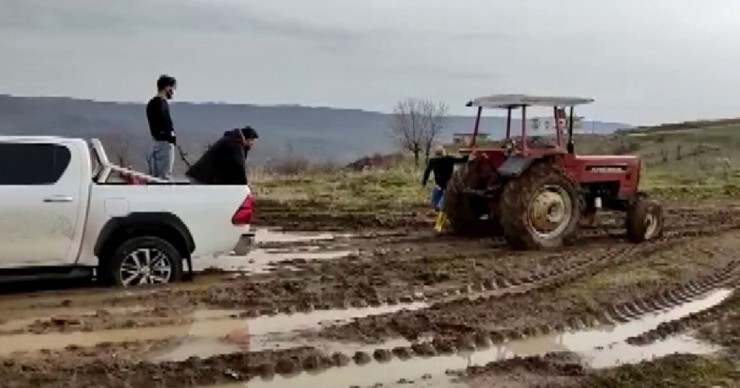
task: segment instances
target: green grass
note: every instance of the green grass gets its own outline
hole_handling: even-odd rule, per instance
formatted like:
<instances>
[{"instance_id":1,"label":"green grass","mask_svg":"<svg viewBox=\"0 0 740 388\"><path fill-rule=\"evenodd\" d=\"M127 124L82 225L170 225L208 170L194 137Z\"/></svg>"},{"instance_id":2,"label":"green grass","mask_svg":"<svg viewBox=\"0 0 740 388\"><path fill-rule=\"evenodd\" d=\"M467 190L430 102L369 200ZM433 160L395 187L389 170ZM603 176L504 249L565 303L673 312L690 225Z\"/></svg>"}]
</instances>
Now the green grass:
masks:
<instances>
[{"instance_id":1,"label":"green grass","mask_svg":"<svg viewBox=\"0 0 740 388\"><path fill-rule=\"evenodd\" d=\"M390 210L403 209L427 204L429 192L421 186L423 170L410 164L406 164L390 169L358 172L350 171L321 172L307 173L301 176L283 176L260 174L255 177L253 186L258 198L267 198L278 201L309 201L323 203L329 208L351 210L372 207ZM427 190L432 186L428 183Z\"/></svg>"},{"instance_id":2,"label":"green grass","mask_svg":"<svg viewBox=\"0 0 740 388\"><path fill-rule=\"evenodd\" d=\"M726 359L685 355L675 355L662 358L658 360L634 365L629 365L591 372L581 383L581 387L626 388L640 388L649 387L654 388L669 387L673 388L682 387L691 388L714 387L736 387L740 374L732 361Z\"/></svg>"},{"instance_id":3,"label":"green grass","mask_svg":"<svg viewBox=\"0 0 740 388\"><path fill-rule=\"evenodd\" d=\"M637 288L642 284L648 283L654 281L659 281L664 278L663 274L653 269L647 268L634 268L628 271L622 271L615 273L607 272L599 274L590 279L589 284L590 287L598 288L611 286L628 288L626 287L633 287Z\"/></svg>"}]
</instances>

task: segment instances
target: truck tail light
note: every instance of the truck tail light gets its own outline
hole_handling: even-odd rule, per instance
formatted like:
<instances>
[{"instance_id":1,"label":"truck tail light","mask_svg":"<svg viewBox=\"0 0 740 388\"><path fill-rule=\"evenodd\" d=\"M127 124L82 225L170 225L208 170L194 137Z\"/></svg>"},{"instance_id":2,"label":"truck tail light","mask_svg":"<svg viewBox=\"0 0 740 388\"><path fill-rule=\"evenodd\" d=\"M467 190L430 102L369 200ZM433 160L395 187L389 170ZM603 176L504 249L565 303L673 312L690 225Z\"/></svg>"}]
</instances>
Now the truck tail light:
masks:
<instances>
[{"instance_id":1,"label":"truck tail light","mask_svg":"<svg viewBox=\"0 0 740 388\"><path fill-rule=\"evenodd\" d=\"M232 218L232 225L248 225L251 223L253 212L254 202L253 198L250 193L244 200L234 214Z\"/></svg>"}]
</instances>

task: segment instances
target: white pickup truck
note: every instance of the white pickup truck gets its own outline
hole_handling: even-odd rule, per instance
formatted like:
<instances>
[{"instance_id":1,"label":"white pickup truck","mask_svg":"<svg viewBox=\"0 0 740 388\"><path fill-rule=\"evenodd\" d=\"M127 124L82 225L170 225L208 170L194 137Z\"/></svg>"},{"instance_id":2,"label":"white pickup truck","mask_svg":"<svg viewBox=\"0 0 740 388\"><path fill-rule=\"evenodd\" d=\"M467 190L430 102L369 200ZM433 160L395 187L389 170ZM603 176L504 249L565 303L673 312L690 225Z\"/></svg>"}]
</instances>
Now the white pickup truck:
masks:
<instances>
[{"instance_id":1,"label":"white pickup truck","mask_svg":"<svg viewBox=\"0 0 740 388\"><path fill-rule=\"evenodd\" d=\"M110 164L100 141L58 137L26 137L0 136L0 279L73 274L88 274L107 283L125 287L144 284L177 282L182 278L186 266L192 276L192 256L208 256L248 250L253 236L250 231L253 203L249 186L193 185L188 182L170 182ZM128 184L115 177L126 173L146 183L142 184Z\"/></svg>"}]
</instances>

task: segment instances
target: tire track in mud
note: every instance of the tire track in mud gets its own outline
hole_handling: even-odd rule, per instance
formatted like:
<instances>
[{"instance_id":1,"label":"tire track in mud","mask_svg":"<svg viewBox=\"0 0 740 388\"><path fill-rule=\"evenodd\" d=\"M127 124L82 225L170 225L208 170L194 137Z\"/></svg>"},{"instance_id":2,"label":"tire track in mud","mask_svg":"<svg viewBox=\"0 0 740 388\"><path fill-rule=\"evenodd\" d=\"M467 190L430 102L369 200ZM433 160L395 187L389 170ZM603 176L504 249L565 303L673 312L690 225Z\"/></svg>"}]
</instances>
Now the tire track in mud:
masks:
<instances>
[{"instance_id":1,"label":"tire track in mud","mask_svg":"<svg viewBox=\"0 0 740 388\"><path fill-rule=\"evenodd\" d=\"M510 338L500 338L484 333L461 336L454 340L436 340L389 348L379 347L369 351L360 351L353 354L338 352L325 353L310 347L246 354L228 354L201 359L194 357L184 361L161 363L139 362L135 364L126 360L112 361L103 365L96 361L70 368L58 368L53 372L56 383L72 382L117 387L148 379L159 382L162 387L190 386L249 381L257 377L270 378L277 374L294 378L304 372L315 374L333 368L347 367L351 364L361 367L374 362L381 366L395 358L405 361L415 357L428 358L441 357L457 353L479 351L505 342ZM615 307L617 320L634 319L639 316L635 311L651 304L656 310L665 308L670 304L677 305L737 279L740 262L736 262L712 275L692 281L668 291L640 300L624 304L624 307ZM446 371L448 375L471 375L520 367L538 370L543 369L572 376L582 375L587 370L583 365L564 361L563 352L548 352L541 355L526 357L514 357L456 371ZM512 340L540 334L523 327L520 333L512 335ZM26 370L21 364L6 363L0 369L0 376L10 376L3 369L12 368ZM575 323L565 329L582 329L583 325Z\"/></svg>"},{"instance_id":2,"label":"tire track in mud","mask_svg":"<svg viewBox=\"0 0 740 388\"><path fill-rule=\"evenodd\" d=\"M257 203L257 214L255 222L267 226L279 226L287 231L313 230L320 231L336 231L359 230L370 228L406 228L411 230L421 228L430 228L436 215L429 210L427 206L412 207L407 210L394 210L378 213L372 210L358 209L343 209L342 213L322 209L322 204L307 203L291 204L281 203L269 200L264 204ZM702 218L708 213L740 214L740 208L728 207L675 207L665 207L665 215L670 218L677 216L683 218ZM622 215L615 212L605 212L606 217L619 219ZM308 212L303 208L311 209Z\"/></svg>"},{"instance_id":3,"label":"tire track in mud","mask_svg":"<svg viewBox=\"0 0 740 388\"><path fill-rule=\"evenodd\" d=\"M609 247L602 255L594 255L592 247L585 247L572 255L564 265L546 269L519 277L503 276L497 274L475 282L460 286L442 286L426 292L413 292L398 294L375 292L369 297L346 296L327 300L317 296L306 302L274 301L269 305L256 308L246 308L244 312L235 311L231 318L270 316L299 312L306 313L325 310L344 310L350 308L388 307L425 301L431 305L439 306L461 300L496 299L559 287L585 276L594 275L600 271L617 265L624 264L641 255L650 254L660 249L666 249L660 244L673 244L675 240L687 236L711 235L721 230L733 227L719 225L710 228L667 232L661 240L641 245L631 245L627 247ZM167 319L138 320L130 319L110 324L91 322L76 318L44 319L37 321L30 329L38 333L59 331L64 332L74 331L85 332L122 327L138 327L142 328L192 323L194 321L186 317ZM208 295L199 297L197 291L184 291L200 301L215 307L232 308L242 308L238 303L223 303L218 298L218 292L214 291ZM21 333L28 329L16 329L2 334ZM164 296L155 294L148 297L152 299L160 299ZM232 294L224 293L227 301L233 298ZM454 325L450 325L445 329L454 330ZM146 304L146 299L137 301ZM168 314L158 314L164 317Z\"/></svg>"},{"instance_id":4,"label":"tire track in mud","mask_svg":"<svg viewBox=\"0 0 740 388\"><path fill-rule=\"evenodd\" d=\"M483 302L511 297L522 297L537 291L553 291L586 276L593 276L609 268L629 263L684 243L686 239L704 236L712 236L722 231L728 231L740 227L740 223L733 225L717 226L699 230L686 230L669 233L659 240L639 245L631 245L627 247L612 247L602 256L592 256L571 264L567 267L556 268L548 272L521 279L505 279L497 278L486 282L469 285L458 289L451 294L436 295L435 293L422 295L430 305L429 309L441 311L447 306L454 306L464 299ZM394 317L397 313L374 316L361 319L370 320L368 324L378 329L387 328L394 322ZM467 325L436 322L431 330L450 332L471 330ZM328 334L341 328L355 325L357 321L341 326L331 326L324 331ZM415 328L412 332L400 331L401 335L408 338L416 338L418 332ZM423 314L425 310L419 310L411 315ZM425 315L419 319L428 320ZM396 327L397 330L404 327Z\"/></svg>"},{"instance_id":5,"label":"tire track in mud","mask_svg":"<svg viewBox=\"0 0 740 388\"><path fill-rule=\"evenodd\" d=\"M454 339L444 340L437 338L431 341L413 343L409 345L390 348L379 347L368 351L358 351L351 356L336 352L331 355L336 359L352 360L357 366L367 365L373 361L383 364L395 358L405 361L415 357L427 358L448 355L461 352L474 352L519 339L569 330L581 330L590 327L618 322L623 323L637 319L651 312L674 308L737 280L740 274L740 261L735 261L711 275L694 280L645 298L638 298L631 302L604 308L604 314L600 316L601 324L592 314L581 319L576 319L562 328L527 327L505 334L494 331L486 333L479 331L475 333L462 335ZM327 363L320 365L310 360L285 359L278 361L283 367L265 366L261 369L269 371L268 376L275 372L293 376L304 367L304 371L313 373L333 366ZM533 365L547 366L543 362L557 361L561 357L561 353L548 353L531 357L516 357L488 364L483 369L510 367L520 365ZM560 364L575 375L582 373L586 369L578 364ZM463 373L448 371L448 374Z\"/></svg>"},{"instance_id":6,"label":"tire track in mud","mask_svg":"<svg viewBox=\"0 0 740 388\"><path fill-rule=\"evenodd\" d=\"M661 323L658 327L647 331L636 336L629 337L626 341L629 345L644 346L649 345L685 331L697 328L714 321L718 320L728 313L740 306L740 295L737 291L738 280L734 278L733 290L732 294L720 303L708 309L692 313L687 316Z\"/></svg>"},{"instance_id":7,"label":"tire track in mud","mask_svg":"<svg viewBox=\"0 0 740 388\"><path fill-rule=\"evenodd\" d=\"M396 256L403 256L398 262L412 262L425 256L429 259L447 259L450 255L459 257L477 255L489 255L506 250L507 245L502 237L490 236L463 236L439 235L435 233L415 230L397 230L390 232L370 232L358 235L346 240L345 244L354 242L359 249L359 253L350 256L347 260L356 261L377 258L390 258ZM740 215L740 211L735 211L724 209L712 212L700 211L688 212L684 210L675 211L668 208L666 218L666 232L710 225L718 219L725 219L734 215ZM624 227L603 225L604 223L622 225L624 216L609 214L601 220L602 226L580 228L575 245L594 246L600 243L626 241ZM282 268L296 268L308 272L317 272L323 270L320 262L297 259L284 261L275 267ZM273 247L289 247L290 243L283 245L269 245ZM444 255L439 254L440 250L452 253ZM369 239L375 239L368 244L362 242ZM335 263L342 264L343 260L336 260Z\"/></svg>"},{"instance_id":8,"label":"tire track in mud","mask_svg":"<svg viewBox=\"0 0 740 388\"><path fill-rule=\"evenodd\" d=\"M451 257L469 257L475 255L490 255L499 251L507 245L501 237L493 237L465 238L427 233L411 232L407 233L402 231L392 233L393 238L378 241L370 246L371 249L364 249L360 245L360 253L344 259L332 260L331 264L340 264L347 261L357 262L366 259L372 259L380 257L392 257L398 255L403 255L397 262L412 262L418 259L441 260L447 260ZM623 242L625 236L623 228L594 228L582 230L579 234L578 243L584 244L584 248L595 247L602 242ZM724 218L723 212L718 212L716 217L709 217L707 221L679 225L674 228L669 226L666 230L667 234L684 231L686 227L702 227L715 222L716 218ZM302 270L306 271L315 270L323 265L322 261L283 261L287 265L302 265ZM452 253L439 254L439 249L443 249ZM392 247L392 245L402 245L399 247ZM725 211L724 214L734 214ZM471 245L478 247L472 249ZM409 256L410 252L415 255Z\"/></svg>"},{"instance_id":9,"label":"tire track in mud","mask_svg":"<svg viewBox=\"0 0 740 388\"><path fill-rule=\"evenodd\" d=\"M100 383L106 386L126 386L138 378L129 371L139 370L153 380L162 382L162 386L179 386L197 384L214 384L219 382L240 381L260 375L268 375L276 373L293 374L300 370L315 371L335 366L345 366L353 360L359 365L371 360L386 361L393 357L406 358L417 356L424 357L441 354L449 354L459 349L472 349L485 346L499 337L476 333L452 339L440 339L427 345L422 343L406 347L397 347L390 349L379 348L363 356L356 354L351 357L340 353L326 355L311 348L307 349L251 353L251 358L244 355L229 355L213 357L201 360L196 358L184 362L150 363L137 364L121 361L112 364L94 363L60 369L58 378L66 376L68 382L71 373L78 377L77 382L88 381L94 385ZM492 291L501 293L495 296L486 295L481 297L502 297L519 294L522 288L533 287L528 292L549 287L558 287L568 280L569 272L582 270L595 262L599 262L598 257L584 259L564 273L553 272L551 278L546 277L551 273L533 274L530 279L514 279L497 282L498 278L491 284L483 282L457 289L453 298L478 297ZM720 232L737 228L738 224L728 223L708 228L670 232L662 239L648 244L631 246L623 249L614 248L612 253L631 254L650 254L683 241L676 241L687 237L710 236ZM633 304L615 308L621 315L615 313L614 320L629 318L630 313L635 317L638 309L644 312L648 302L637 301ZM536 334L547 327L521 328L520 333L512 332L499 333L505 338L519 338ZM17 376L14 371L19 364L0 366L0 378ZM711 283L699 280L686 286L696 291ZM691 295L689 289L671 294L676 301L682 294L684 298ZM592 319L583 318L579 321L572 322L572 328L581 327ZM445 295L431 294L423 297L433 299ZM623 260L614 260L614 264L620 264ZM105 377L99 374L105 370ZM410 295L412 299L420 296ZM261 310L257 315L263 315Z\"/></svg>"}]
</instances>

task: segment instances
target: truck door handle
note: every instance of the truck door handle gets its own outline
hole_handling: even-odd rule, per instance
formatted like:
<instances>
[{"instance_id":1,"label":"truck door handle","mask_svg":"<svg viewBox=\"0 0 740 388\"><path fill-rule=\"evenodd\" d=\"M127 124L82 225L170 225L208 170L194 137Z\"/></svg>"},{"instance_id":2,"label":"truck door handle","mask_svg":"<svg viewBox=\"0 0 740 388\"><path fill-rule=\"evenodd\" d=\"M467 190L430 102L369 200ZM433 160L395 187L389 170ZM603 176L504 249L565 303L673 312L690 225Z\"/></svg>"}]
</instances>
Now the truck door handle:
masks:
<instances>
[{"instance_id":1,"label":"truck door handle","mask_svg":"<svg viewBox=\"0 0 740 388\"><path fill-rule=\"evenodd\" d=\"M72 202L73 198L69 196L52 196L54 197L49 197L44 199L43 202L48 203L55 203Z\"/></svg>"}]
</instances>

